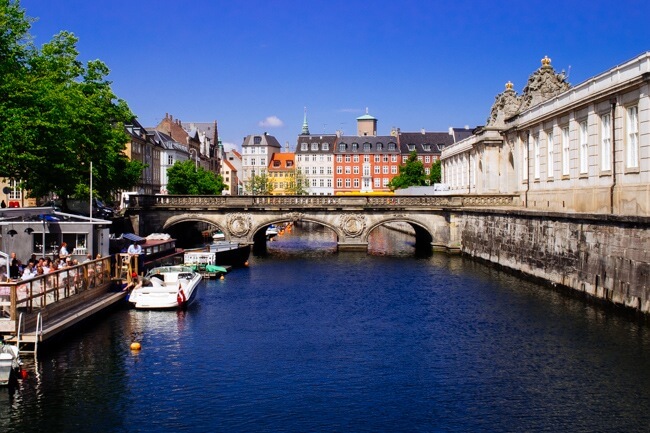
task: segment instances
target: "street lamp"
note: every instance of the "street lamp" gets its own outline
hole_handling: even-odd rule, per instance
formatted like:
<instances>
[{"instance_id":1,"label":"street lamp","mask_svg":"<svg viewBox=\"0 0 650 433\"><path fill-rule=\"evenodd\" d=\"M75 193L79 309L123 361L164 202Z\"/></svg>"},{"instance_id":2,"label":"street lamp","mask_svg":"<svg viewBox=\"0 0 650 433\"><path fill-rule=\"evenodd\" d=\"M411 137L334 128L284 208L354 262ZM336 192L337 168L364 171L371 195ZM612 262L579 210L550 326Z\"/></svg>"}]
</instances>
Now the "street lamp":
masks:
<instances>
[{"instance_id":1,"label":"street lamp","mask_svg":"<svg viewBox=\"0 0 650 433\"><path fill-rule=\"evenodd\" d=\"M190 148L189 150L190 156L191 158L192 152L194 152L195 158L195 170L198 170L198 153L195 148Z\"/></svg>"}]
</instances>

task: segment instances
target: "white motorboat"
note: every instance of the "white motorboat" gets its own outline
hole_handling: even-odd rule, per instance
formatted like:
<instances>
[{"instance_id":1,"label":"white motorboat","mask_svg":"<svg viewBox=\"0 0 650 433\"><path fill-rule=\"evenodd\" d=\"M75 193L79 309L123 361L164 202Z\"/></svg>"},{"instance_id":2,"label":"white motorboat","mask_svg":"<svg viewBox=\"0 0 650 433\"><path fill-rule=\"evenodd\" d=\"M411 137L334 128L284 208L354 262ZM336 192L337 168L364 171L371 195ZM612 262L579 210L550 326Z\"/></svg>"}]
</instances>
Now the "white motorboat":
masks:
<instances>
[{"instance_id":1,"label":"white motorboat","mask_svg":"<svg viewBox=\"0 0 650 433\"><path fill-rule=\"evenodd\" d=\"M16 374L20 371L21 365L18 348L17 346L0 343L0 386L9 384L13 374Z\"/></svg>"},{"instance_id":2,"label":"white motorboat","mask_svg":"<svg viewBox=\"0 0 650 433\"><path fill-rule=\"evenodd\" d=\"M202 280L202 275L188 266L164 266L151 269L139 283L131 290L128 299L137 309L166 309L183 308L188 305L195 299L198 285Z\"/></svg>"},{"instance_id":3,"label":"white motorboat","mask_svg":"<svg viewBox=\"0 0 650 433\"><path fill-rule=\"evenodd\" d=\"M278 228L274 225L269 225L266 230L266 234L267 240L269 240L278 235Z\"/></svg>"}]
</instances>

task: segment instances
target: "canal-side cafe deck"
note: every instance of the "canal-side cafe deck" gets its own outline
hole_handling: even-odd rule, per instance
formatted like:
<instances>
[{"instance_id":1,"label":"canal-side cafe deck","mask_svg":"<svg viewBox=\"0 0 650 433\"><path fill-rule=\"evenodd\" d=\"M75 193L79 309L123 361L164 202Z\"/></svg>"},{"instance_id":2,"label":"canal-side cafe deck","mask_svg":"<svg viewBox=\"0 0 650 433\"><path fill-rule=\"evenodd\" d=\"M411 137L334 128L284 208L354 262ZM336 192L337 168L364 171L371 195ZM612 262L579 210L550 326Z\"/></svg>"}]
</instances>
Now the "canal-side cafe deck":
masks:
<instances>
[{"instance_id":1,"label":"canal-side cafe deck","mask_svg":"<svg viewBox=\"0 0 650 433\"><path fill-rule=\"evenodd\" d=\"M125 292L115 290L119 285L111 275L111 258L108 254L108 227L112 222L57 212L50 208L24 208L20 209L0 209L0 336L6 341L19 344L20 351L36 351L38 343L46 340L94 314L118 302L126 296ZM70 251L79 264L25 280L12 280L8 278L10 253L15 252L17 257L25 264L33 253L37 258L45 256L58 256L58 246L63 241L67 242ZM89 253L96 259L91 260L86 259Z\"/></svg>"}]
</instances>

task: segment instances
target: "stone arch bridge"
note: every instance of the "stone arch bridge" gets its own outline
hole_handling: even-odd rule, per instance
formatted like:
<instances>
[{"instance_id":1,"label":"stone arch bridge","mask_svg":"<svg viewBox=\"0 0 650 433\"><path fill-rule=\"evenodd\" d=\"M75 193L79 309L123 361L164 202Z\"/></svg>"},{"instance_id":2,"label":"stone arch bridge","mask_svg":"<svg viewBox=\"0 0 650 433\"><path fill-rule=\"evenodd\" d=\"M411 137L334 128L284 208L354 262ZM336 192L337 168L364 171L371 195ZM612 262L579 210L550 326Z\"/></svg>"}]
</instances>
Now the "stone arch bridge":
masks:
<instances>
[{"instance_id":1,"label":"stone arch bridge","mask_svg":"<svg viewBox=\"0 0 650 433\"><path fill-rule=\"evenodd\" d=\"M163 232L173 225L185 222L202 222L210 224L221 230L228 240L249 244L264 242L266 229L269 225L300 221L316 223L329 228L336 234L339 250L367 250L369 234L378 226L398 222L410 224L415 231L416 247L453 252L459 251L460 245L458 215L466 207L511 207L517 198L510 195L472 196L392 196L230 196L140 195L131 197L126 213L131 219L134 229L143 235L155 232Z\"/></svg>"}]
</instances>

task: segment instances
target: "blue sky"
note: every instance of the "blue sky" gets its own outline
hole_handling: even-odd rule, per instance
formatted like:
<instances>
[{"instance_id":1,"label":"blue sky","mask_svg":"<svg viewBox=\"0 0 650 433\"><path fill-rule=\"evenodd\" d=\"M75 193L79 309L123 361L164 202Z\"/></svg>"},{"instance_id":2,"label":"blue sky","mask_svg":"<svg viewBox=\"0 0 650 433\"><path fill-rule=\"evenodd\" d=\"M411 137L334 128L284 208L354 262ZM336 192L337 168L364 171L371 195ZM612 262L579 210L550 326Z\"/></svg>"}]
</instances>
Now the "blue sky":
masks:
<instances>
[{"instance_id":1,"label":"blue sky","mask_svg":"<svg viewBox=\"0 0 650 433\"><path fill-rule=\"evenodd\" d=\"M227 147L240 147L245 135L267 132L293 148L302 125L305 106L311 133L356 133L356 118L366 111L378 119L378 134L385 135L395 126L404 131L446 131L449 126L484 125L495 97L510 79L521 93L530 74L539 67L541 58L548 55L557 71L570 69L569 81L574 85L650 49L650 1L453 1L247 0L243 1L177 0L21 0L29 16L38 18L31 32L39 46L62 29L76 34L81 61L100 59L108 65L115 94L126 101L144 126L154 126L168 113L183 121L218 122L220 137Z\"/></svg>"}]
</instances>

